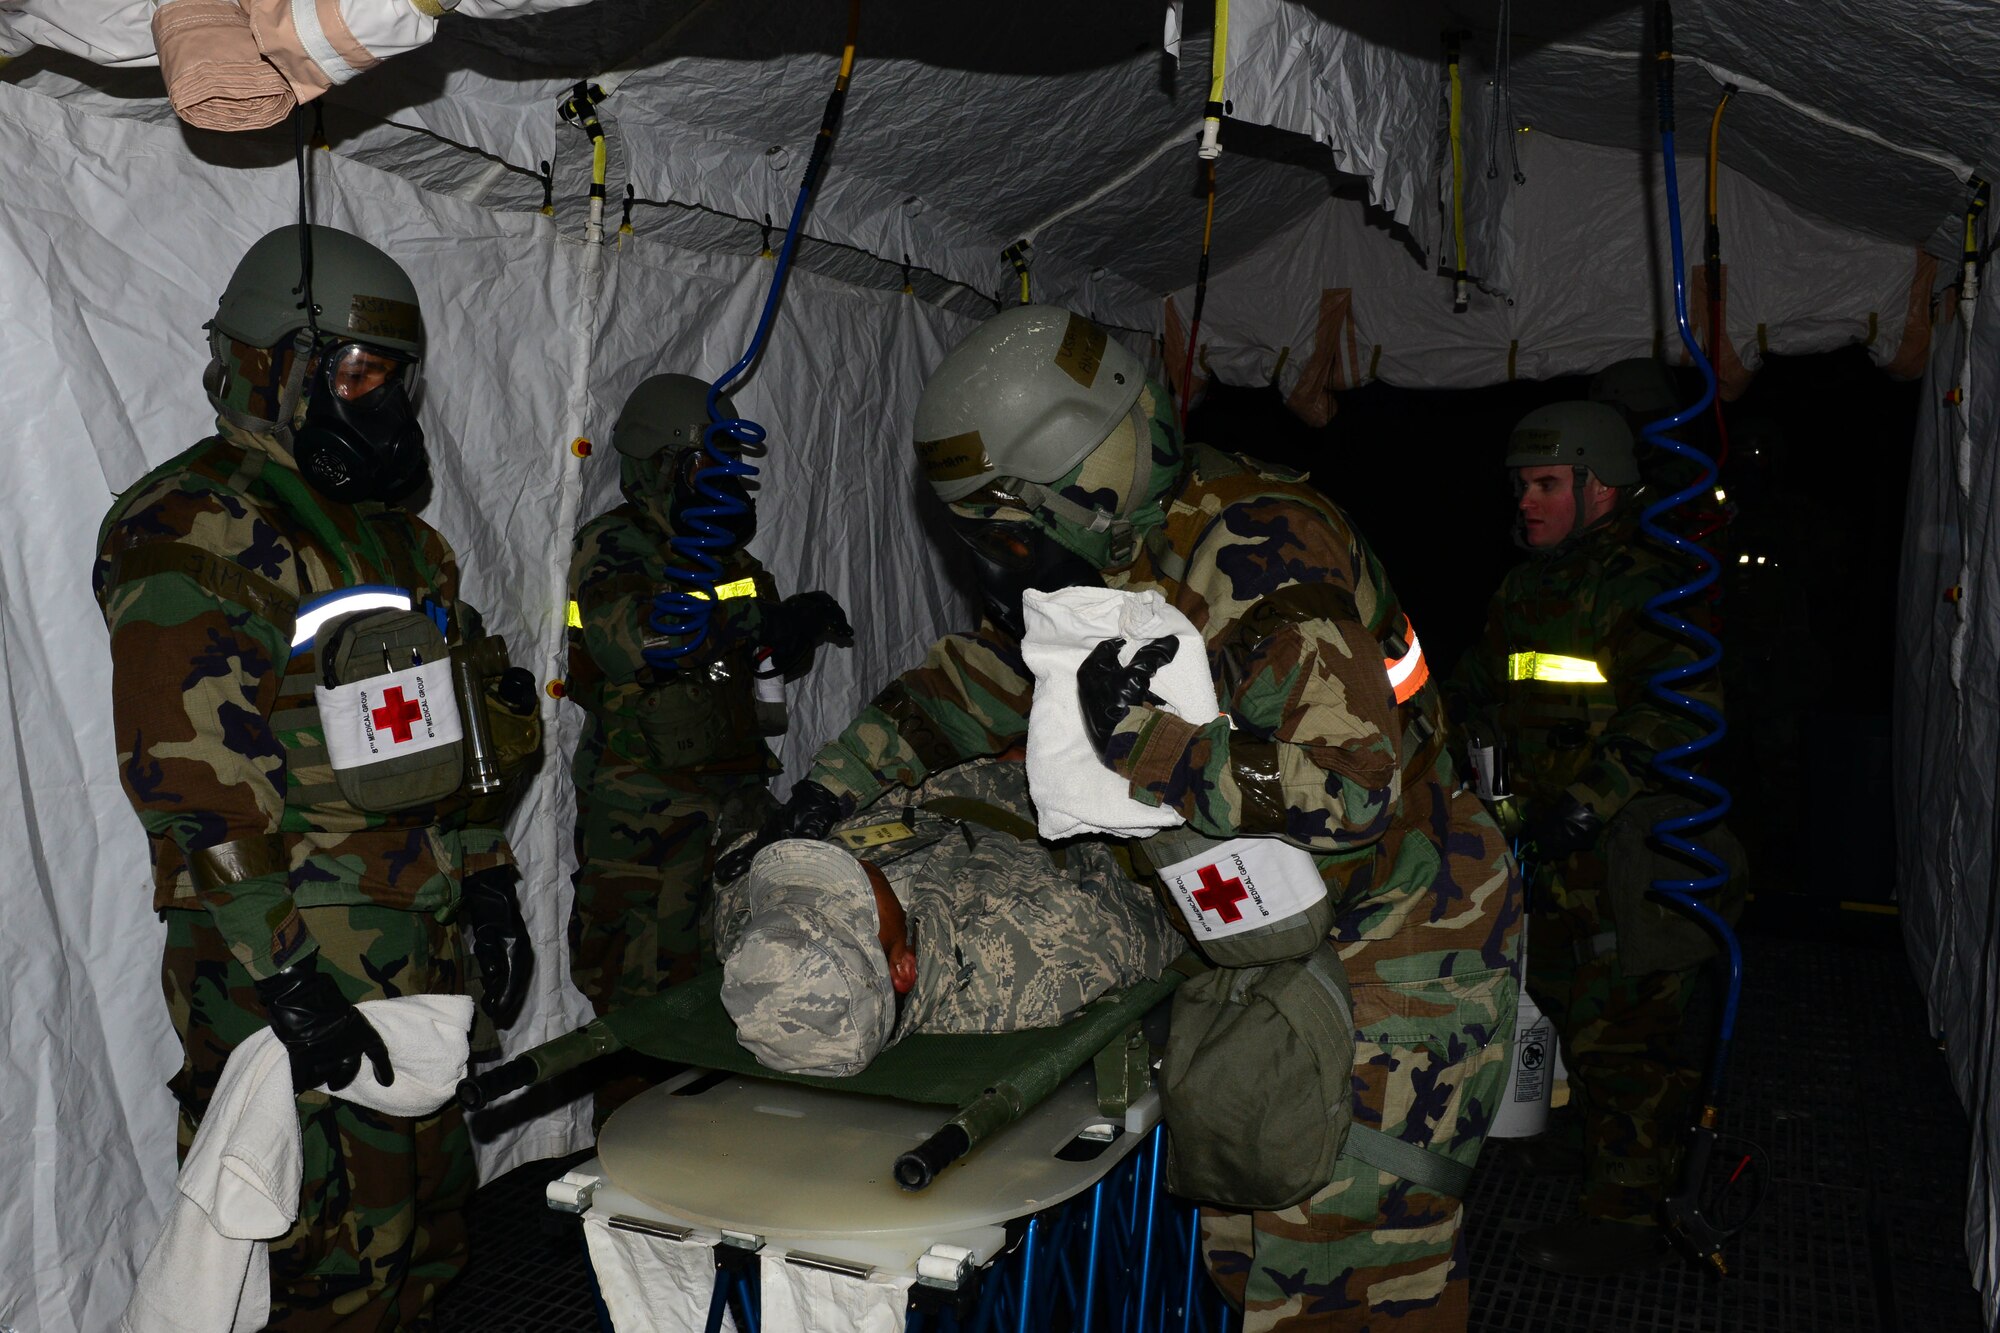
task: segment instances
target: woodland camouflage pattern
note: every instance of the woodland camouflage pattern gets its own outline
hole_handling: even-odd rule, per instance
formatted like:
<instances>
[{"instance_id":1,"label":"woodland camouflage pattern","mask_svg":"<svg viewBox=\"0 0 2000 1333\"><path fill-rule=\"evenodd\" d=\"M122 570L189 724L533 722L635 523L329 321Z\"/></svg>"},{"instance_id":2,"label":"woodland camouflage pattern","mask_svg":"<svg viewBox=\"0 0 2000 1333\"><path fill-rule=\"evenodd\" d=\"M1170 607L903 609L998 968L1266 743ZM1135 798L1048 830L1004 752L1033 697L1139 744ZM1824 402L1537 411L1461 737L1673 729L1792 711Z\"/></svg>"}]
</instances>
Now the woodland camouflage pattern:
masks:
<instances>
[{"instance_id":1,"label":"woodland camouflage pattern","mask_svg":"<svg viewBox=\"0 0 2000 1333\"><path fill-rule=\"evenodd\" d=\"M1408 626L1380 565L1341 512L1294 475L1203 449L1132 565L1106 573L1111 587L1158 590L1201 631L1234 731L1222 719L1200 727L1148 707L1133 708L1111 738L1111 761L1139 800L1173 805L1201 834L1278 833L1313 850L1338 910L1332 933L1351 979L1357 1027L1355 1119L1468 1162L1475 1157L1502 1091L1514 1010L1512 968L1520 908L1518 880L1496 824L1459 785L1442 747L1436 686L1427 686L1398 708L1383 663ZM1350 1171L1305 1205L1277 1214L1204 1213L1204 1247L1212 1275L1245 1309L1249 1333L1267 1329L1464 1328L1467 1271L1460 1245L1462 1206L1370 1169ZM817 755L809 777L864 804L970 756L997 753L1024 737L1034 684L1015 643L990 626L942 640ZM1170 420L1154 415L1155 461L1176 456ZM1184 578L1169 576L1173 555L1187 562Z\"/></svg>"},{"instance_id":2,"label":"woodland camouflage pattern","mask_svg":"<svg viewBox=\"0 0 2000 1333\"><path fill-rule=\"evenodd\" d=\"M740 547L726 553L720 583L751 577L757 595L719 600L705 646L688 657L686 668L661 673L646 665L642 653L654 596L668 586L669 538L663 504L624 503L591 522L576 535L568 591L582 624L572 629L567 693L588 715L571 769L578 800L575 891L569 927L572 978L599 1015L691 977L704 961L702 889L708 880L718 825L758 820L768 781L779 769L754 722L750 670L765 608L776 603L775 587L761 565ZM649 745L640 717L650 708L655 721L705 737L712 754L695 766L664 763Z\"/></svg>"},{"instance_id":3,"label":"woodland camouflage pattern","mask_svg":"<svg viewBox=\"0 0 2000 1333\"><path fill-rule=\"evenodd\" d=\"M114 722L122 781L151 841L156 907L169 922L163 985L186 1058L175 1083L184 1152L230 1049L266 1022L251 983L310 954L352 1001L409 993L463 993L457 939L443 924L455 911L463 873L512 861L499 831L467 825L465 796L393 814L361 813L345 802L333 781L310 689L319 670L314 650L290 658L293 606L306 596L365 583L401 585L459 618L456 561L443 539L413 514L371 502L348 506L312 494L276 440L225 429L141 480L115 503L101 531L93 584L111 635ZM298 1098L306 1160L300 1227L272 1250L274 1310L285 1328L403 1327L464 1262L464 1235L457 1211L473 1181L469 1145L454 1109L427 1120L394 1119L309 1093ZM275 837L282 867L221 887L196 885L189 856L223 843Z\"/></svg>"},{"instance_id":4,"label":"woodland camouflage pattern","mask_svg":"<svg viewBox=\"0 0 2000 1333\"><path fill-rule=\"evenodd\" d=\"M1644 685L1654 673L1697 660L1691 646L1658 632L1642 609L1648 599L1685 581L1688 572L1639 537L1635 510L1628 506L1546 558L1529 558L1509 571L1494 599L1483 639L1460 665L1452 683L1455 703L1507 744L1516 803L1523 809L1571 795L1590 804L1608 824L1632 799L1662 790L1649 768L1655 753L1701 736L1702 724L1650 697ZM1650 1222L1670 1175L1685 1114L1699 1077L1688 1061L1682 1031L1696 970L1630 975L1619 965L1606 890L1607 863L1596 847L1537 870L1527 984L1562 1038L1586 1149L1586 1176L1579 1207L1589 1217ZM1530 650L1594 660L1605 684L1508 681L1508 654ZM1720 680L1712 673L1676 687L1720 710ZM1677 607L1682 617L1705 622L1702 602Z\"/></svg>"}]
</instances>

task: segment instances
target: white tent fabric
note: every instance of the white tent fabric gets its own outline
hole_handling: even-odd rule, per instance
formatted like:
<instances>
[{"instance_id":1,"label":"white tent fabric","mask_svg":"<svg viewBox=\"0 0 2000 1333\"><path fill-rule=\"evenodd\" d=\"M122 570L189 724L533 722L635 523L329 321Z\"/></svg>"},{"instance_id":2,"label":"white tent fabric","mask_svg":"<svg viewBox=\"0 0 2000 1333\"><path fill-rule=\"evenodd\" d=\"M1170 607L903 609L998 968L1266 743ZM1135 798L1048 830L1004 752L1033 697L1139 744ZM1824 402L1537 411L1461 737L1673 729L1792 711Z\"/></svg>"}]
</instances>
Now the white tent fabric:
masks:
<instances>
[{"instance_id":1,"label":"white tent fabric","mask_svg":"<svg viewBox=\"0 0 2000 1333\"><path fill-rule=\"evenodd\" d=\"M0 947L0 1081L14 1091L0 1100L0 1322L42 1333L110 1327L173 1178L172 1109L164 1084L178 1060L156 985L160 928L150 912L144 841L119 786L108 722L109 662L88 582L97 524L114 491L197 439L213 424L197 380L206 358L200 328L240 251L297 207L290 166L250 172L209 167L188 156L173 129L80 114L0 85L0 148L10 179L0 210L0 406L15 433L11 484L1 490L0 680L13 704L0 718L12 762L0 767L0 840L15 856ZM581 463L568 447L577 436L604 438L626 390L655 370L719 374L745 347L773 266L762 260L675 252L629 237L621 250L576 245L538 214L501 214L426 193L395 177L321 154L319 218L367 234L408 266L424 300L430 351L425 416L439 483L429 517L458 548L468 597L543 680L561 675L563 584L570 532L615 497L616 457L606 446ZM772 430L756 548L785 588L827 587L850 609L860 637L853 652L829 653L796 695L785 756L792 764L943 629L967 615L913 518L916 471L901 438L924 375L967 322L915 299L795 274L761 370L735 397ZM529 1007L508 1038L514 1050L588 1017L563 968L571 801L565 760L577 732L577 709L549 701L544 710L560 743L514 820L539 964ZM521 1126L480 1148L486 1172L583 1144L582 1111Z\"/></svg>"},{"instance_id":2,"label":"white tent fabric","mask_svg":"<svg viewBox=\"0 0 2000 1333\"><path fill-rule=\"evenodd\" d=\"M0 947L0 1078L0 1149L0 1322L43 1333L108 1327L171 1180L170 1037L158 1001L142 842L112 771L103 631L86 592L93 535L111 493L203 432L201 323L237 254L295 206L285 131L224 142L179 127L151 70L91 68L34 51L1 75L0 404L18 434L11 487L0 488L0 676L13 706L0 716L0 843L33 871L9 881ZM461 552L468 595L544 679L561 674L561 581L569 534L616 490L609 450L579 463L569 441L603 434L626 389L654 369L716 374L742 351L768 278L759 222L784 222L832 71L846 7L781 0L462 0L432 29L429 0L297 0L384 38L387 60L326 95L333 154L317 156L321 218L362 231L408 263L424 294L433 344L426 416L441 482L431 516ZM1191 153L1210 57L1204 5L1177 16L1178 63L1160 54L1160 8L1027 0L1001 7L870 0L847 120L763 369L736 398L774 428L757 546L785 587L827 586L850 608L862 642L830 656L794 701L789 766L965 608L913 518L914 468L901 444L924 371L1012 277L1002 248L1032 239L1034 294L1171 343L1187 319L1202 212ZM1480 284L1466 315L1452 315L1441 32L1463 20L1444 0L1366 7L1320 0L1234 0L1213 274L1201 337L1205 371L1228 381L1277 384L1308 420L1330 411L1329 391L1379 377L1410 386L1467 386L1579 371L1676 343L1668 312L1642 6L1628 0L1554 0L1517 8L1510 58L1490 25L1464 37L1468 267ZM1866 342L1878 361L1912 373L1931 333L1929 250L1944 256L1969 173L2000 170L2000 124L1991 84L1960 74L2000 64L1989 0L1747 0L1680 7L1683 217L1698 250L1700 133L1724 83L1741 85L1723 133L1728 358L1753 371L1763 355ZM1898 726L1902 884L1913 956L1982 1132L1968 1235L1991 1312L2000 1317L2000 1161L1984 1125L2000 1094L1992 1057L2000 988L1991 978L2000 622L1996 616L2000 324L1989 312L1967 337L1965 311L1929 349L1926 421L1910 503ZM544 967L512 1047L553 1034L585 1012L562 972L575 709L550 703L552 758L515 820ZM0 0L0 59L41 44L107 67L148 64L153 0ZM632 185L637 233L600 248L573 238L588 143L554 108L579 77L605 86L614 201ZM575 1116L518 1124L480 1148L489 1170L580 1142ZM546 161L560 213L539 215Z\"/></svg>"},{"instance_id":3,"label":"white tent fabric","mask_svg":"<svg viewBox=\"0 0 2000 1333\"><path fill-rule=\"evenodd\" d=\"M1411 263L1404 240L1355 198L1335 198L1211 279L1201 333L1209 370L1228 383L1276 383L1296 409L1310 418L1328 405L1311 398L1378 377L1403 386L1476 387L1508 379L1588 373L1617 358L1661 354L1683 361L1674 317L1660 166L1656 158L1639 171L1632 152L1523 133L1518 153L1529 183L1514 187L1502 204L1490 278L1505 294L1475 291L1466 314L1452 313L1450 280ZM1797 355L1865 341L1878 363L1893 359L1902 343L1915 283L1918 313L1926 310L1932 267L1913 245L1865 238L1821 220L1725 168L1718 205L1729 229L1725 323L1735 359L1753 372L1766 352ZM1684 231L1691 249L1689 283L1698 282L1705 168L1699 157L1679 162ZM1707 327L1704 302L1690 295L1696 333ZM1191 288L1175 293L1176 310L1190 309ZM1332 298L1346 301L1341 318Z\"/></svg>"},{"instance_id":4,"label":"white tent fabric","mask_svg":"<svg viewBox=\"0 0 2000 1333\"><path fill-rule=\"evenodd\" d=\"M2000 978L1994 971L2000 944L2000 695L2000 613L2000 325L1989 293L1969 308L1961 303L1934 350L1921 413L1906 514L1894 718L1898 888L1912 964L1928 998L1932 1031L1941 1037L1952 1076L1973 1119L1973 1164L1967 1212L1967 1246L1990 1323L2000 1320L2000 1148L1991 1129L2000 1110L2000 1068L1996 1068L1996 1027L2000 1027Z\"/></svg>"}]
</instances>

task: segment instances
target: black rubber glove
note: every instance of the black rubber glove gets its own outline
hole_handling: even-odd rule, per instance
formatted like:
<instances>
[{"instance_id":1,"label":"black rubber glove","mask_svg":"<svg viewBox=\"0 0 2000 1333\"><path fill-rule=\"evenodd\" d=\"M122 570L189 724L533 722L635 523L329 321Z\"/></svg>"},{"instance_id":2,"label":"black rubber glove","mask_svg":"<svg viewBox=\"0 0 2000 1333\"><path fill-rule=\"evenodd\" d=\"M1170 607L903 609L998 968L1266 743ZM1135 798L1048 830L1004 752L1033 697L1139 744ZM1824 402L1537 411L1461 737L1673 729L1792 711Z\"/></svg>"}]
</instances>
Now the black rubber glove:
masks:
<instances>
[{"instance_id":1,"label":"black rubber glove","mask_svg":"<svg viewBox=\"0 0 2000 1333\"><path fill-rule=\"evenodd\" d=\"M1150 681L1157 671L1175 657L1180 643L1172 636L1162 636L1140 648L1129 665L1121 664L1118 656L1126 641L1118 637L1098 643L1078 669L1077 686L1084 726L1100 759L1105 758L1112 732L1133 706L1143 703L1158 704L1164 702L1150 690Z\"/></svg>"},{"instance_id":2,"label":"black rubber glove","mask_svg":"<svg viewBox=\"0 0 2000 1333\"><path fill-rule=\"evenodd\" d=\"M290 1059L295 1090L301 1093L323 1085L333 1092L346 1087L357 1075L363 1055L370 1061L377 1082L386 1087L394 1082L394 1072L381 1036L340 992L335 980L317 971L316 956L312 956L254 984L273 1031L286 1048Z\"/></svg>"},{"instance_id":3,"label":"black rubber glove","mask_svg":"<svg viewBox=\"0 0 2000 1333\"><path fill-rule=\"evenodd\" d=\"M1594 846L1602 829L1602 821L1592 807L1565 792L1556 802L1530 810L1524 825L1523 842L1533 847L1534 859L1545 862L1557 861Z\"/></svg>"},{"instance_id":4,"label":"black rubber glove","mask_svg":"<svg viewBox=\"0 0 2000 1333\"><path fill-rule=\"evenodd\" d=\"M767 818L754 837L717 860L714 879L717 884L732 882L746 872L758 851L775 841L794 838L816 840L825 838L835 823L853 810L849 803L819 784L805 779L794 786L785 804Z\"/></svg>"},{"instance_id":5,"label":"black rubber glove","mask_svg":"<svg viewBox=\"0 0 2000 1333\"><path fill-rule=\"evenodd\" d=\"M501 1027L509 1025L517 1014L533 965L533 952L517 897L518 870L502 864L466 875L460 891L472 952L482 977L481 1006L492 1020Z\"/></svg>"},{"instance_id":6,"label":"black rubber glove","mask_svg":"<svg viewBox=\"0 0 2000 1333\"><path fill-rule=\"evenodd\" d=\"M842 607L832 595L823 591L808 591L784 599L768 616L770 643L774 665L788 677L798 674L809 664L813 649L824 643L850 648L853 643L853 630Z\"/></svg>"}]
</instances>

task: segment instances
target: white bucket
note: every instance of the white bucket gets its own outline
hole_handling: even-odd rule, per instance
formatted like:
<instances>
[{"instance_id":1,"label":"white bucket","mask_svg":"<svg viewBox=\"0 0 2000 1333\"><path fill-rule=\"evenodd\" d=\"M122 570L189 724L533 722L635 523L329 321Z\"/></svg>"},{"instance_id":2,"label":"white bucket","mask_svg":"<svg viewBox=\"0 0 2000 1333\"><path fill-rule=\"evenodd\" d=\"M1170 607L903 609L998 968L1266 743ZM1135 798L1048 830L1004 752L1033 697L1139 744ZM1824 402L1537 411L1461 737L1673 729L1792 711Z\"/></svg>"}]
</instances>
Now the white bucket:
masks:
<instances>
[{"instance_id":1,"label":"white bucket","mask_svg":"<svg viewBox=\"0 0 2000 1333\"><path fill-rule=\"evenodd\" d=\"M1552 1088L1560 1056L1552 1025L1524 988L1520 991L1508 1082L1488 1136L1494 1138L1525 1138L1542 1132L1546 1125Z\"/></svg>"}]
</instances>

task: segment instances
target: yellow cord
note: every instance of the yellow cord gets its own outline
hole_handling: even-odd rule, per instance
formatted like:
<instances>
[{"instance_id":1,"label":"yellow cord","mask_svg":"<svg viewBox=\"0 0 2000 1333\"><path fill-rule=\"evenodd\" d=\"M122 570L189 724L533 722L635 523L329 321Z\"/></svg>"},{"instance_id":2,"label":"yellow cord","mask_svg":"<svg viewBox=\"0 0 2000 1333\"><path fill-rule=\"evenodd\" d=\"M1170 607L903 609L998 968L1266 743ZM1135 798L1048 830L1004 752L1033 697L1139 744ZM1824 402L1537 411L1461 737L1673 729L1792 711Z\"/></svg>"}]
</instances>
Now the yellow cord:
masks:
<instances>
[{"instance_id":1,"label":"yellow cord","mask_svg":"<svg viewBox=\"0 0 2000 1333\"><path fill-rule=\"evenodd\" d=\"M837 80L837 86L843 90L847 87L853 68L860 18L861 4L859 0L850 0L848 30Z\"/></svg>"},{"instance_id":2,"label":"yellow cord","mask_svg":"<svg viewBox=\"0 0 2000 1333\"><path fill-rule=\"evenodd\" d=\"M1202 253L1205 257L1210 251L1216 195L1216 179L1214 162L1211 158L1207 163L1207 197L1202 246Z\"/></svg>"}]
</instances>

